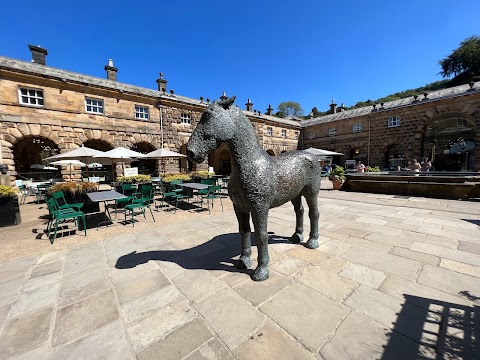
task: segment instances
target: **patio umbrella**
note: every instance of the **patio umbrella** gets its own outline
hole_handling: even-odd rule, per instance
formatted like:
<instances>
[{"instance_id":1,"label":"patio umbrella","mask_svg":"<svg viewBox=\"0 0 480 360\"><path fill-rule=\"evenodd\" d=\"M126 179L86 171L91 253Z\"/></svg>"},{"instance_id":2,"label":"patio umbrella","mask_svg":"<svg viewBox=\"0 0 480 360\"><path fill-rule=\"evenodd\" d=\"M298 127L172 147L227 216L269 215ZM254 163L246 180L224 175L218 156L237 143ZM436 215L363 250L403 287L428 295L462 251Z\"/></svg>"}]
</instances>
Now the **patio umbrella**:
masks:
<instances>
[{"instance_id":1,"label":"patio umbrella","mask_svg":"<svg viewBox=\"0 0 480 360\"><path fill-rule=\"evenodd\" d=\"M93 156L103 154L103 152L98 150L93 149L82 145L82 146L76 149L63 153L59 154L46 158L46 160L53 160L72 159L79 160L83 162L87 163L92 160ZM88 166L87 168L87 178L88 176Z\"/></svg>"},{"instance_id":2,"label":"patio umbrella","mask_svg":"<svg viewBox=\"0 0 480 360\"><path fill-rule=\"evenodd\" d=\"M332 151L314 148L311 147L303 151L319 156L328 156L341 155L345 155L342 153L334 152Z\"/></svg>"},{"instance_id":3,"label":"patio umbrella","mask_svg":"<svg viewBox=\"0 0 480 360\"><path fill-rule=\"evenodd\" d=\"M175 158L179 158L186 157L186 155L172 151L162 148L163 149L158 149L149 153L145 154L140 158L144 159L156 159ZM162 160L162 166L164 169L164 164Z\"/></svg>"},{"instance_id":4,"label":"patio umbrella","mask_svg":"<svg viewBox=\"0 0 480 360\"><path fill-rule=\"evenodd\" d=\"M46 166L42 164L34 164L30 166L30 169L41 170L57 170L57 168L56 167Z\"/></svg>"},{"instance_id":5,"label":"patio umbrella","mask_svg":"<svg viewBox=\"0 0 480 360\"><path fill-rule=\"evenodd\" d=\"M118 161L122 162L122 170L123 170L125 162L131 162L135 160L132 158L142 158L144 154L122 147L117 148L113 149L98 155L92 157L95 159L109 159L112 161L112 165ZM113 175L115 179L115 170L113 165Z\"/></svg>"},{"instance_id":6,"label":"patio umbrella","mask_svg":"<svg viewBox=\"0 0 480 360\"><path fill-rule=\"evenodd\" d=\"M72 177L72 165L84 167L86 166L86 164L78 160L72 159L63 159L65 160L61 160L55 161L50 163L50 165L60 165L65 166L70 165L70 180Z\"/></svg>"}]
</instances>

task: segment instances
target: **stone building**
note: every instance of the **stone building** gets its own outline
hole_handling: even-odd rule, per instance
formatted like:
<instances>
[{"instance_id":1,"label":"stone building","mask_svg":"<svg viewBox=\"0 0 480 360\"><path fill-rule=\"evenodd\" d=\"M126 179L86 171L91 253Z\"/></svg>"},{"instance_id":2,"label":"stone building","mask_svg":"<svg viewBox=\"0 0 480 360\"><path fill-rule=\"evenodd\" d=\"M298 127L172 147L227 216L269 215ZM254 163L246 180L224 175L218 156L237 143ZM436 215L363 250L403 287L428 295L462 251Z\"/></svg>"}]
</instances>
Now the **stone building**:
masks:
<instances>
[{"instance_id":1,"label":"stone building","mask_svg":"<svg viewBox=\"0 0 480 360\"><path fill-rule=\"evenodd\" d=\"M344 165L346 159L355 159L371 166L378 166L382 169L393 169L399 166L404 167L415 158L419 161L425 157L431 159L435 170L441 171L480 170L480 96L480 82L467 84L421 95L350 110L338 109L332 100L330 114L313 119L305 120L300 122L304 128L303 139L305 148L313 147L345 153L345 156L333 158L337 164Z\"/></svg>"},{"instance_id":2,"label":"stone building","mask_svg":"<svg viewBox=\"0 0 480 360\"><path fill-rule=\"evenodd\" d=\"M11 181L32 176L50 177L45 158L54 154L71 150L83 145L104 151L121 146L145 153L164 147L177 152L186 153L185 145L210 99L193 99L181 96L167 90L167 82L161 73L155 90L117 82L117 70L110 59L105 68L107 77L103 79L46 66L47 50L36 46L29 46L32 53L32 62L27 62L0 56L0 161L7 166ZM275 155L281 152L297 149L301 127L298 122L271 116L271 106L263 116L253 109L253 103L248 99L245 112L257 131L259 141L270 154ZM202 170L210 166L218 173L230 173L230 154L224 144L209 156L205 163L196 166L185 160L169 159L161 162L166 171ZM130 165L139 167L141 172L152 174L159 168L156 160L140 160ZM72 170L72 177L78 179L82 176L80 167ZM64 179L70 179L70 169L64 167L61 172ZM111 165L105 164L102 170L107 176L112 173ZM116 171L119 176L123 167L117 164ZM93 174L99 171L90 170Z\"/></svg>"}]
</instances>

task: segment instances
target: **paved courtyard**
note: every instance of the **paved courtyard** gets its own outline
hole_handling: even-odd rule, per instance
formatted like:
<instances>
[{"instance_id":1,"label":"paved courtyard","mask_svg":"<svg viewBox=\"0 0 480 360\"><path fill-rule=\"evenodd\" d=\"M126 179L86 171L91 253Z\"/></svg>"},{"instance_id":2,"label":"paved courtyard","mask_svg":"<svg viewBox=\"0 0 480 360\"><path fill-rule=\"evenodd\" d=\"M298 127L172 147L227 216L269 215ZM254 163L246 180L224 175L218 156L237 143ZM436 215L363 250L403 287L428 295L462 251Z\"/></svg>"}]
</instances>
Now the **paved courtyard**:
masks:
<instances>
[{"instance_id":1,"label":"paved courtyard","mask_svg":"<svg viewBox=\"0 0 480 360\"><path fill-rule=\"evenodd\" d=\"M122 225L88 232L88 242L75 245L81 234L59 238L52 247L45 238L39 241L42 251L0 263L0 359L196 359L391 359L480 358L480 203L321 190L319 198L321 245L316 251L287 242L295 227L295 217L291 203L272 210L269 218L270 246L270 280L259 283L250 280L251 269L239 271L232 266L240 248L236 219L228 199L224 199L225 212L216 208L210 215L185 212L155 214L157 221L141 218L134 228ZM0 228L0 245L12 254L16 238L33 235L31 229ZM306 235L309 230L306 210Z\"/></svg>"}]
</instances>

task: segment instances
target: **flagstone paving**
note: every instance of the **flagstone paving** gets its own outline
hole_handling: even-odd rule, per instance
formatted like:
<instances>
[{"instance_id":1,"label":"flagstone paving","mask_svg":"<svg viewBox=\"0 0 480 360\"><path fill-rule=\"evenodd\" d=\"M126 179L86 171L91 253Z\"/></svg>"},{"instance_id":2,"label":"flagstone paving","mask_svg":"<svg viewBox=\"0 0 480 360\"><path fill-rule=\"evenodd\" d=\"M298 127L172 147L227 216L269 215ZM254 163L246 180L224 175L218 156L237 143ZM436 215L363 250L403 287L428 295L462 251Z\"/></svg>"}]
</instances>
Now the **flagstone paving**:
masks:
<instances>
[{"instance_id":1,"label":"flagstone paving","mask_svg":"<svg viewBox=\"0 0 480 360\"><path fill-rule=\"evenodd\" d=\"M270 242L270 279L260 283L249 280L252 269L238 270L233 265L240 248L236 220L228 199L224 199L225 211L214 209L211 215L181 212L165 215L159 213L157 222L141 218L136 227L124 226L113 229L90 230L86 239L79 234L57 239L62 248L52 246L44 239L41 253L0 262L0 359L232 359L348 359L479 358L480 316L480 202L433 199L342 192L323 189L320 193L320 247L314 251L287 241L296 226L291 203L271 210L269 220ZM15 228L0 229L0 244L13 253ZM29 236L25 228L20 228L16 237ZM309 231L308 219L305 215L305 234ZM253 247L254 261L257 253Z\"/></svg>"}]
</instances>

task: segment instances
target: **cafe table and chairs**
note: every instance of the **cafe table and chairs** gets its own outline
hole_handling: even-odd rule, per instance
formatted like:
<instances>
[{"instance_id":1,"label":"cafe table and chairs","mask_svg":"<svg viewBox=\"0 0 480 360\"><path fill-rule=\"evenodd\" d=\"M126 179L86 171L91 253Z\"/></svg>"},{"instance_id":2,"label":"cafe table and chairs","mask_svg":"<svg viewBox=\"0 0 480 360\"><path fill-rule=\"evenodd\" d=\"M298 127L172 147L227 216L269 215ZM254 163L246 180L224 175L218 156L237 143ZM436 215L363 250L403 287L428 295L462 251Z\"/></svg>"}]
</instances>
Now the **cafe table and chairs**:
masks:
<instances>
[{"instance_id":1,"label":"cafe table and chairs","mask_svg":"<svg viewBox=\"0 0 480 360\"><path fill-rule=\"evenodd\" d=\"M103 202L105 209L104 215L105 213L105 220L98 223L97 228L104 223L108 226L112 223L114 218L112 218L109 209L108 202L127 198L127 196L120 193L114 190L110 190L106 191L102 191L94 192L87 193L87 195L91 201L96 202ZM115 211L115 219L117 215Z\"/></svg>"},{"instance_id":2,"label":"cafe table and chairs","mask_svg":"<svg viewBox=\"0 0 480 360\"><path fill-rule=\"evenodd\" d=\"M198 183L180 183L182 184L177 184L177 186L182 187L185 191L185 198L189 199L193 197L194 191L203 191L207 190L207 192L210 185L206 184Z\"/></svg>"}]
</instances>

